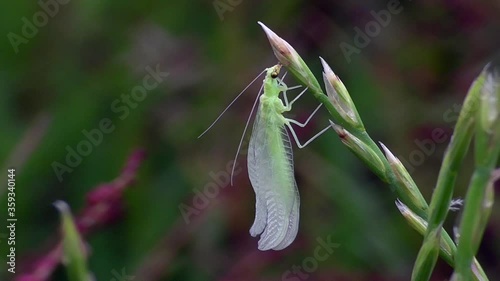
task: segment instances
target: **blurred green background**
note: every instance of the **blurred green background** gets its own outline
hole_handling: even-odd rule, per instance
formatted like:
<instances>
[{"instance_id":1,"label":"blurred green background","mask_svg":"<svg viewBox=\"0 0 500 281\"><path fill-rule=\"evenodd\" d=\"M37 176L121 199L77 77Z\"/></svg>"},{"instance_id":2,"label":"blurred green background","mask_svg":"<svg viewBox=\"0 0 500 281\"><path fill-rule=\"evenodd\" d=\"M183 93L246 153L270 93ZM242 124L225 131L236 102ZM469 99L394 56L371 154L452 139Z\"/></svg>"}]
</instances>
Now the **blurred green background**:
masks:
<instances>
[{"instance_id":1,"label":"blurred green background","mask_svg":"<svg viewBox=\"0 0 500 281\"><path fill-rule=\"evenodd\" d=\"M298 237L291 246L280 252L259 252L256 240L247 233L254 216L254 196L246 171L246 155L240 154L234 187L221 184L206 205L185 217L182 213L186 206L193 207L196 193L215 181L211 173L224 182L228 164L232 159L260 82L252 86L211 130L201 139L196 138L258 73L276 62L266 37L256 22L260 20L295 47L317 77L321 77L320 55L324 57L349 90L368 131L374 139L384 142L396 155L411 164L410 170L426 199L430 198L446 143L430 143L433 150L420 161L415 156L437 127L444 130L449 138L460 105L470 84L484 66L498 51L500 44L500 1L401 1L399 13L393 14L368 42L347 58L340 47L343 42L355 47L357 31L376 19L371 12L386 10L390 1L228 1L53 1L9 1L0 10L0 112L0 167L17 169L16 212L18 220L16 227L17 271L15 276L0 267L1 281L34 271L37 261L44 260L58 238L59 217L52 203L59 199L67 201L76 215L86 208L85 196L98 185L116 179L133 149L141 148L148 154L140 167L134 184L124 191L123 205L115 219L94 229L85 239L89 246L89 266L98 280L306 280L408 280L422 238L407 225L394 204L395 194L371 174L341 143L332 130L304 149L294 149L295 171L301 197L301 219ZM494 209L478 258L492 280L500 280L500 211L497 205ZM54 169L54 162L65 164L68 151L87 139L83 131L97 129L104 118L111 120L115 130L103 134L102 141L69 172L62 173L60 181ZM330 239L341 246L306 275L283 275L295 265L302 267L319 244L318 239ZM150 72L157 67L168 74L136 102L123 101L123 95L130 95ZM303 121L317 104L311 95L305 95L288 115ZM305 140L327 125L327 114L322 111L307 128L298 130L300 139ZM468 160L458 181L456 196L463 198L473 164ZM448 279L451 269L441 261L433 277L435 281ZM6 186L2 182L0 221L5 221L7 214ZM5 265L7 252L6 230L0 229L1 263ZM67 280L64 270L60 265L49 278L32 280ZM452 212L446 227L451 233L457 214ZM291 86L298 84L290 75L284 81ZM131 279L116 277L125 271Z\"/></svg>"}]
</instances>

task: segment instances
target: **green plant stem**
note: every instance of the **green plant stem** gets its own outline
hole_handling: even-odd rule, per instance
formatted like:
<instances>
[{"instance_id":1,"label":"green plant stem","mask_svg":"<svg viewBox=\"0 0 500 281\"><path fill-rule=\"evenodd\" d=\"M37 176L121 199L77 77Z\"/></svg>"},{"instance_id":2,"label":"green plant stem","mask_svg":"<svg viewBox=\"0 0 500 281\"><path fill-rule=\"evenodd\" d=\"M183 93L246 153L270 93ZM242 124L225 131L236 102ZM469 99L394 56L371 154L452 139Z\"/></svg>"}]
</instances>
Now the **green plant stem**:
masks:
<instances>
[{"instance_id":1,"label":"green plant stem","mask_svg":"<svg viewBox=\"0 0 500 281\"><path fill-rule=\"evenodd\" d=\"M385 173L382 174L373 167L372 168L375 174L377 174L383 182L388 183L392 189L396 191L398 197L417 214L427 220L427 214L415 205L415 204L408 196L406 192L403 192L401 186L399 185L395 175L392 171L391 167L384 154L365 130L355 127L344 121L337 111L335 109L328 98L321 89L312 85L307 85L311 90L316 99L322 103L326 108L335 121L371 148L378 156L383 161Z\"/></svg>"},{"instance_id":2,"label":"green plant stem","mask_svg":"<svg viewBox=\"0 0 500 281\"><path fill-rule=\"evenodd\" d=\"M484 197L484 187L488 184L492 170L484 167L479 167L475 172L473 176L469 190L467 194L467 204L465 208L460 229L461 229L460 233L459 244L457 248L456 263L455 270L457 274L458 280L471 280L471 267L472 259L478 249L476 244L468 242L474 240L474 231L479 228L481 219L477 218L477 214L482 214L481 210Z\"/></svg>"},{"instance_id":3,"label":"green plant stem","mask_svg":"<svg viewBox=\"0 0 500 281\"><path fill-rule=\"evenodd\" d=\"M89 272L87 266L86 257L82 247L83 247L83 243L72 216L68 205L62 201L58 201L53 204L59 209L61 215L63 239L63 254L66 261L66 268L69 281L88 281L92 280L91 274Z\"/></svg>"},{"instance_id":4,"label":"green plant stem","mask_svg":"<svg viewBox=\"0 0 500 281\"><path fill-rule=\"evenodd\" d=\"M436 241L432 240L441 238L433 234L441 229L448 213L450 204L453 194L455 183L458 171L468 150L474 131L474 121L481 89L483 85L484 79L482 75L473 84L467 96L457 122L452 139L447 149L440 169L436 187L431 200L429 212L428 227L420 250L416 260L412 276L412 280L417 281L425 281L429 280L433 269L437 260L437 252L429 251L427 244L432 245L436 245Z\"/></svg>"},{"instance_id":5,"label":"green plant stem","mask_svg":"<svg viewBox=\"0 0 500 281\"><path fill-rule=\"evenodd\" d=\"M298 80L302 82L309 88L316 99L323 104L335 121L366 144L382 159L386 173L382 174L372 167L372 171L379 176L379 178L390 186L392 190L396 191L397 196L413 211L425 220L428 221L428 215L426 211L419 208L415 204L402 189L400 184L391 168L389 163L383 153L366 131L365 129L352 126L352 125L344 121L317 83L312 84L302 78ZM450 266L454 267L454 262L453 257L457 248L450 235L443 229L441 232L441 238L445 246L440 247L439 253ZM477 276L474 276L475 280L488 280L479 263L475 260L474 260L477 267ZM298 79L300 77L289 69ZM452 249L452 253L447 252L447 249Z\"/></svg>"},{"instance_id":6,"label":"green plant stem","mask_svg":"<svg viewBox=\"0 0 500 281\"><path fill-rule=\"evenodd\" d=\"M498 116L498 111L500 108L490 108L491 105L489 99L484 99L481 109L477 115L488 114L488 110L494 110L496 118L493 122L479 123L475 140L475 157L476 167L467 192L463 215L460 225L459 240L457 248L455 273L454 277L456 281L469 280L474 271L472 267L473 258L479 247L484 230L490 213L493 194L494 169L500 155L500 120ZM500 89L497 95L500 96Z\"/></svg>"},{"instance_id":7,"label":"green plant stem","mask_svg":"<svg viewBox=\"0 0 500 281\"><path fill-rule=\"evenodd\" d=\"M267 36L277 58L301 83L307 86L318 101L322 103L337 124L331 124L344 144L378 176L383 182L388 183L401 201L417 216L425 220L426 226L423 245L416 264L416 271L412 276L417 276L412 280L428 280L436 262L439 253L453 266L453 259L456 249L453 241L442 225L448 211L458 170L472 138L473 120L468 105L472 105L470 109L475 109L475 102L470 102L477 98L481 83L475 82L467 98L468 102L461 111L453 139L449 146L442 165L437 185L437 189L434 193L430 209L420 191L403 165L392 155L390 162L379 147L368 134L344 85L324 60L320 58L324 71L323 76L329 96L325 95L316 78L301 57L292 46L263 24L259 22ZM486 280L484 273L477 262L478 280ZM342 97L344 102L348 100L348 104L336 102L336 96ZM418 219L414 218L413 225L419 225ZM353 119L346 112L353 114L357 117ZM382 165L377 161L370 160L376 158L380 159ZM490 115L483 115L488 122ZM384 148L387 154L392 154L389 150ZM390 163L394 164L394 169Z\"/></svg>"}]
</instances>

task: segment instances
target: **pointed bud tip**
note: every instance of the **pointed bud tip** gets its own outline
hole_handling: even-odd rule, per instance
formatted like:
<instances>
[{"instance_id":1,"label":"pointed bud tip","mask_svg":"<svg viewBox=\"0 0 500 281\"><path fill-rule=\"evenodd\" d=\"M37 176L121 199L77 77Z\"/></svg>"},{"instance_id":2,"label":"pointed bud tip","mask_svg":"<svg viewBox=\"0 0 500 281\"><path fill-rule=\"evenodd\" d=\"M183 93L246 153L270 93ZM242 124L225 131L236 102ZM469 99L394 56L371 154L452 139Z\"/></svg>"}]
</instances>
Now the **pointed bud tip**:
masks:
<instances>
[{"instance_id":1,"label":"pointed bud tip","mask_svg":"<svg viewBox=\"0 0 500 281\"><path fill-rule=\"evenodd\" d=\"M418 227L420 223L421 225L423 222L423 220L417 215L405 204L398 198L397 200L396 198L395 204L400 212L410 223L410 224L414 224L415 227Z\"/></svg>"},{"instance_id":2,"label":"pointed bud tip","mask_svg":"<svg viewBox=\"0 0 500 281\"><path fill-rule=\"evenodd\" d=\"M258 21L257 23L260 25L266 34L266 35L271 43L276 43L277 40L282 40L279 36L264 24L262 22Z\"/></svg>"},{"instance_id":3,"label":"pointed bud tip","mask_svg":"<svg viewBox=\"0 0 500 281\"><path fill-rule=\"evenodd\" d=\"M390 163L399 162L398 158L394 156L392 152L381 142L379 142L380 145L384 151L384 153L386 157Z\"/></svg>"},{"instance_id":4,"label":"pointed bud tip","mask_svg":"<svg viewBox=\"0 0 500 281\"><path fill-rule=\"evenodd\" d=\"M289 67L296 70L297 72L304 73L303 66L299 62L300 58L297 53L294 49L290 44L280 37L263 23L259 21L258 23L262 28L266 34L275 55L280 63L285 66Z\"/></svg>"},{"instance_id":5,"label":"pointed bud tip","mask_svg":"<svg viewBox=\"0 0 500 281\"><path fill-rule=\"evenodd\" d=\"M344 128L339 125L335 124L333 121L329 120L329 121L331 125L331 126L341 138L344 138L346 134L346 132Z\"/></svg>"},{"instance_id":6,"label":"pointed bud tip","mask_svg":"<svg viewBox=\"0 0 500 281\"><path fill-rule=\"evenodd\" d=\"M500 103L500 66L499 62L493 61L486 66L484 71L486 75L484 83L481 94L481 96L480 123L485 131L490 133L494 131L494 128L500 118L500 113L499 109Z\"/></svg>"},{"instance_id":7,"label":"pointed bud tip","mask_svg":"<svg viewBox=\"0 0 500 281\"><path fill-rule=\"evenodd\" d=\"M399 200L401 199L397 199L395 202L395 203L397 207L400 211L402 213L404 213L408 211L408 207L403 203Z\"/></svg>"},{"instance_id":8,"label":"pointed bud tip","mask_svg":"<svg viewBox=\"0 0 500 281\"><path fill-rule=\"evenodd\" d=\"M260 21L257 21L258 24L263 28L266 33L268 32L266 31L270 31L272 32L267 26Z\"/></svg>"},{"instance_id":9,"label":"pointed bud tip","mask_svg":"<svg viewBox=\"0 0 500 281\"><path fill-rule=\"evenodd\" d=\"M411 222L412 217L413 213L412 212L408 207L409 206L405 205L399 198L397 199L396 199L395 203L398 209L403 216L404 217Z\"/></svg>"},{"instance_id":10,"label":"pointed bud tip","mask_svg":"<svg viewBox=\"0 0 500 281\"><path fill-rule=\"evenodd\" d=\"M500 76L500 56L497 56L490 62L486 65L484 69L488 72L488 74L492 75L497 77Z\"/></svg>"},{"instance_id":11,"label":"pointed bud tip","mask_svg":"<svg viewBox=\"0 0 500 281\"><path fill-rule=\"evenodd\" d=\"M65 202L61 200L58 200L53 203L54 207L56 207L57 208L59 212L64 213L69 213L70 211L69 205Z\"/></svg>"},{"instance_id":12,"label":"pointed bud tip","mask_svg":"<svg viewBox=\"0 0 500 281\"><path fill-rule=\"evenodd\" d=\"M328 76L330 75L334 75L334 77L336 77L335 73L333 71L326 61L320 56L319 59L320 57L321 65L322 63L324 73Z\"/></svg>"}]
</instances>

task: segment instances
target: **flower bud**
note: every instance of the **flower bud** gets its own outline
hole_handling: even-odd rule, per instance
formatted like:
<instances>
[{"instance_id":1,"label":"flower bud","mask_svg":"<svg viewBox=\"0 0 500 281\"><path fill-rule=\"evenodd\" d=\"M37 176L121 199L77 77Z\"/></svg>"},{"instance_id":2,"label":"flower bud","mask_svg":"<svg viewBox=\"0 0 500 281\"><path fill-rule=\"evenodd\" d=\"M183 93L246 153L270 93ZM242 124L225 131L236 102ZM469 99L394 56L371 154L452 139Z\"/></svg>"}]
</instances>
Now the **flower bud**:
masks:
<instances>
[{"instance_id":1,"label":"flower bud","mask_svg":"<svg viewBox=\"0 0 500 281\"><path fill-rule=\"evenodd\" d=\"M320 57L320 59L324 69L323 76L326 91L330 101L339 113L344 120L349 123L356 128L365 129L354 104L345 86L336 74L332 70L323 58Z\"/></svg>"},{"instance_id":2,"label":"flower bud","mask_svg":"<svg viewBox=\"0 0 500 281\"><path fill-rule=\"evenodd\" d=\"M55 201L54 206L60 211L62 223L63 247L63 260L66 264L69 280L92 280L92 275L87 271L86 257L83 242L73 219L69 206L64 201Z\"/></svg>"},{"instance_id":3,"label":"flower bud","mask_svg":"<svg viewBox=\"0 0 500 281\"><path fill-rule=\"evenodd\" d=\"M280 63L283 65L295 76L303 83L312 90L318 93L322 91L317 80L303 60L299 55L295 49L287 42L280 37L261 22L259 20L258 24L260 24L267 36L272 48L275 55Z\"/></svg>"},{"instance_id":4,"label":"flower bud","mask_svg":"<svg viewBox=\"0 0 500 281\"><path fill-rule=\"evenodd\" d=\"M396 178L402 193L411 201L412 205L419 209L423 213L427 212L428 207L427 203L423 197L416 184L400 160L392 154L392 152L381 142L379 142L385 154L391 168Z\"/></svg>"},{"instance_id":5,"label":"flower bud","mask_svg":"<svg viewBox=\"0 0 500 281\"><path fill-rule=\"evenodd\" d=\"M498 128L500 117L500 67L495 68L491 62L485 68L485 72L486 78L481 92L480 115L480 120L479 120L481 128L487 132L487 133L491 133Z\"/></svg>"},{"instance_id":6,"label":"flower bud","mask_svg":"<svg viewBox=\"0 0 500 281\"><path fill-rule=\"evenodd\" d=\"M415 230L422 235L425 235L427 229L428 223L422 218L416 214L407 206L398 199L395 203L398 209L409 224ZM441 248L449 259L452 260L452 255L453 251L448 244L441 242L440 245Z\"/></svg>"},{"instance_id":7,"label":"flower bud","mask_svg":"<svg viewBox=\"0 0 500 281\"><path fill-rule=\"evenodd\" d=\"M385 165L379 157L377 153L369 146L348 131L336 124L330 121L332 127L336 132L340 138L343 144L344 144L359 158L379 177L382 179L387 179Z\"/></svg>"}]
</instances>

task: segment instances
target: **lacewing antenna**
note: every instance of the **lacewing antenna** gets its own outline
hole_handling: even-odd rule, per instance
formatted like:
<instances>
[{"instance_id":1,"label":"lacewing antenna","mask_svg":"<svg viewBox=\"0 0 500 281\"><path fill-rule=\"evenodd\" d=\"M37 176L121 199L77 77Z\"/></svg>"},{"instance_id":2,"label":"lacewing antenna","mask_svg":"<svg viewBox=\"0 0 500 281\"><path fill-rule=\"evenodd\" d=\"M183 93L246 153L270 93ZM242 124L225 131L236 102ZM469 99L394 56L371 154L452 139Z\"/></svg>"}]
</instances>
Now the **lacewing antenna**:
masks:
<instances>
[{"instance_id":1,"label":"lacewing antenna","mask_svg":"<svg viewBox=\"0 0 500 281\"><path fill-rule=\"evenodd\" d=\"M233 100L222 112L210 126L202 133L197 137L200 138L214 126L223 115L233 104L254 82L265 72L267 71L265 70L264 70L254 78Z\"/></svg>"},{"instance_id":2,"label":"lacewing antenna","mask_svg":"<svg viewBox=\"0 0 500 281\"><path fill-rule=\"evenodd\" d=\"M230 181L231 183L231 187L233 184L233 176L237 159L238 155L242 145L245 134L247 130L252 116L258 102L260 96L263 90L264 84L262 84L262 85L255 100L248 118L245 125L240 141L238 147L234 160L233 165L231 172L231 177Z\"/></svg>"}]
</instances>

